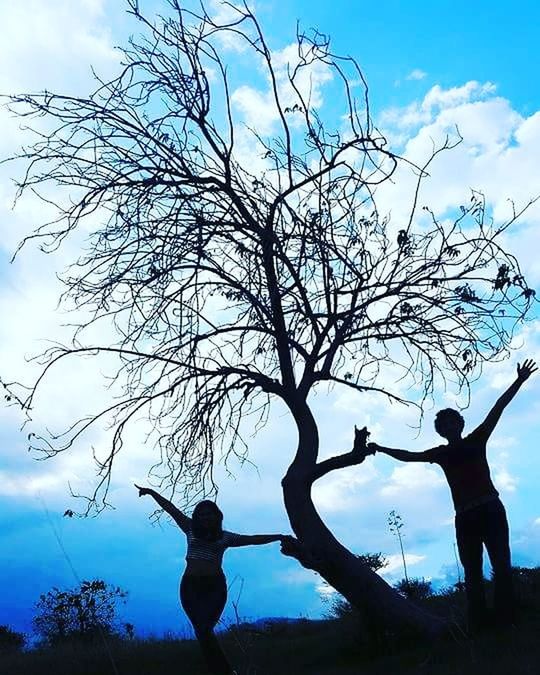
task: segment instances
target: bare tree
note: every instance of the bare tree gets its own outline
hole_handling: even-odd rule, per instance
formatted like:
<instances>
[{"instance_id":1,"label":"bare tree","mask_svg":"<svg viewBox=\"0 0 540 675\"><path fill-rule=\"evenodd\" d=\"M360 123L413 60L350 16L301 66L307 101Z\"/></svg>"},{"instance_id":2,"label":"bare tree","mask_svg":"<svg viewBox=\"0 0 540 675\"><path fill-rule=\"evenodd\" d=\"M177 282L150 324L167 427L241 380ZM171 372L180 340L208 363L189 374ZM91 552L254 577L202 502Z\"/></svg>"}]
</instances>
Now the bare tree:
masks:
<instances>
[{"instance_id":1,"label":"bare tree","mask_svg":"<svg viewBox=\"0 0 540 675\"><path fill-rule=\"evenodd\" d=\"M389 180L400 162L371 121L364 77L353 58L334 55L325 35L298 33L296 52L287 65L270 50L257 20L246 4L223 3L226 18L217 19L203 8L192 12L176 0L170 0L170 15L154 21L142 15L135 0L127 2L142 29L124 50L121 72L111 81L101 81L88 99L46 92L10 97L10 108L25 118L44 117L49 128L17 156L27 165L18 192L32 191L55 203L59 215L32 234L45 251L53 251L84 222L97 222L89 249L66 274L67 296L92 316L75 331L72 345L55 347L44 354L43 373L24 405L29 411L39 383L59 361L77 354L117 354L120 364L117 381L123 383L123 395L100 413L86 418L41 447L50 456L70 448L93 423L111 419L115 430L108 457L99 461L99 481L87 509L102 508L126 426L143 411L159 435L161 486L192 499L215 488L212 471L217 457L246 456L242 428L251 415L262 425L272 399L282 399L298 429L298 445L282 483L285 506L298 542L287 551L315 570L354 605L365 605L384 622L435 632L441 625L402 598L335 538L315 510L310 491L315 481L334 470L359 464L365 457L366 432L358 432L353 451L320 462L318 428L307 397L319 385L333 384L407 403L377 380L381 368L391 362L420 392L412 403L420 405L448 375L466 389L484 362L507 354L512 333L534 299L513 257L498 242L519 213L501 225L490 223L482 196L476 192L451 223L439 221L433 211L419 211L419 191L432 159L454 144L447 139L418 172L408 219L396 228L375 204L376 187ZM273 122L272 131L241 124L237 71L228 63L232 44L268 86L264 111ZM105 344L84 341L89 327L107 319L114 324L118 341ZM333 107L340 112L338 129L324 119L318 83L331 80ZM71 188L70 198L55 198L48 185ZM360 99L352 94L360 84L364 92Z\"/></svg>"}]
</instances>

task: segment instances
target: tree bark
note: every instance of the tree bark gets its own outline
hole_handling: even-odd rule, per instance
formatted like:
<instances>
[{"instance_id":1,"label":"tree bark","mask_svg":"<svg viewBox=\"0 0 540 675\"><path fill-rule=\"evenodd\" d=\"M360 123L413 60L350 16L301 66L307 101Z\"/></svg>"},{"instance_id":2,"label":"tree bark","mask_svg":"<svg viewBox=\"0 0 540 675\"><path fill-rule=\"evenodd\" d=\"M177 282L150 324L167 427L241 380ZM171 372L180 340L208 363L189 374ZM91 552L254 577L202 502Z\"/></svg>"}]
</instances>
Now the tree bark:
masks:
<instances>
[{"instance_id":1,"label":"tree bark","mask_svg":"<svg viewBox=\"0 0 540 675\"><path fill-rule=\"evenodd\" d=\"M291 407L297 426L299 435L297 453L282 482L284 501L292 528L299 541L300 550L288 553L306 567L314 570L353 605L371 616L380 625L400 631L410 631L429 636L438 635L445 631L447 625L444 620L427 612L400 595L380 577L341 544L331 533L318 514L312 500L311 490L316 474L316 464L319 442L317 425L306 402Z\"/></svg>"}]
</instances>

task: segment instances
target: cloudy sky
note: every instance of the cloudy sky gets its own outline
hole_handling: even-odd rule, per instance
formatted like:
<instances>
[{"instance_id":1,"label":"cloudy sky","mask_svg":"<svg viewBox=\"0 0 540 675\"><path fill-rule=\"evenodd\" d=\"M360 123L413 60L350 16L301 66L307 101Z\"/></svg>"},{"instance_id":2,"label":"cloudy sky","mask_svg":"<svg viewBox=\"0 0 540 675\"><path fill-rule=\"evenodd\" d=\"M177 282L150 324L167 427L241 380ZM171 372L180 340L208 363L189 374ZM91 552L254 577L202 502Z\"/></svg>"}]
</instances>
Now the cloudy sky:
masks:
<instances>
[{"instance_id":1,"label":"cloudy sky","mask_svg":"<svg viewBox=\"0 0 540 675\"><path fill-rule=\"evenodd\" d=\"M510 198L521 204L540 193L540 91L533 63L540 31L536 3L524 0L509 14L507 3L454 1L402 3L396 0L362 5L352 1L258 0L255 5L277 59L286 62L297 21L331 35L335 51L356 56L368 80L374 117L395 147L417 162L456 124L464 140L457 149L440 157L421 196L440 215L470 198L470 188L484 191L495 218L505 218ZM94 519L62 519L65 508L77 508L69 494L68 482L81 493L92 485L91 446L100 444L99 433L73 452L44 462L27 452L26 432L17 409L3 405L0 410L0 577L4 580L0 623L29 632L33 602L53 586L73 586L78 579L101 578L127 589L130 595L124 614L142 634L189 630L179 607L176 591L186 549L182 534L165 520L151 524L152 503L138 498L132 482L143 482L155 455L134 427L129 451L120 456L109 497L115 508ZM384 574L392 581L401 577L398 545L386 526L392 508L402 514L409 573L443 584L457 580L451 501L440 469L429 465L401 465L378 455L356 468L329 475L315 487L315 500L326 522L344 544L357 552L381 552L390 560ZM119 56L113 48L138 28L115 0L1 0L0 93L44 90L84 93L92 89L90 65L105 76L115 72ZM36 368L27 358L66 334L67 314L56 307L60 288L55 276L72 258L72 247L51 258L30 245L13 263L9 262L19 240L44 218L43 206L29 195L13 210L13 166L0 166L0 376L30 380ZM540 460L537 449L540 378L528 382L499 425L488 450L494 478L510 516L514 563L528 566L540 564L540 505L536 494ZM290 531L281 501L280 480L292 456L296 436L284 409L274 406L268 426L250 443L253 466L234 467L234 477L220 469L220 502L228 529L245 533ZM328 593L318 577L280 555L277 545L228 551L225 563L232 598L244 618L271 616L321 616ZM368 424L374 439L383 444L420 450L438 443L432 427L433 410L427 410L424 427L417 433L413 411L336 390L312 400L320 426L323 452L327 455L350 448L353 426ZM103 384L100 367L86 361L56 372L42 392L36 413L37 422L56 429L99 401ZM540 321L532 321L515 338L516 351L510 361L487 369L473 388L473 400L464 417L472 428L513 378L516 364L527 355L540 361ZM540 209L534 206L507 236L506 244L519 258L531 286L540 286ZM238 53L238 85L232 95L239 114L272 130L273 119L264 103L266 93ZM0 156L6 157L28 138L19 121L0 109ZM393 186L391 210L398 218L411 191L408 177ZM433 407L455 403L455 391L441 392ZM318 105L324 108L327 83L322 76L317 84ZM159 0L140 3L151 12L160 7ZM230 604L225 619L233 617Z\"/></svg>"}]
</instances>

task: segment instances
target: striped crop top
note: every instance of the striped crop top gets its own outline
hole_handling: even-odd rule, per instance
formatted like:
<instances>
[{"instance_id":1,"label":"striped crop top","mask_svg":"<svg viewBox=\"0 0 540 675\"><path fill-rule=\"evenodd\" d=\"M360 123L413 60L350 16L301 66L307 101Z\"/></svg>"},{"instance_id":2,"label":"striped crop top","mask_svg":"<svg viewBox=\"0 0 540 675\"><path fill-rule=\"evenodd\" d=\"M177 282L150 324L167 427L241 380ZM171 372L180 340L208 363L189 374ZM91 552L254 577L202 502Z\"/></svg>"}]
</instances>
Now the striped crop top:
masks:
<instances>
[{"instance_id":1,"label":"striped crop top","mask_svg":"<svg viewBox=\"0 0 540 675\"><path fill-rule=\"evenodd\" d=\"M195 537L190 529L186 532L187 540L187 547L186 560L205 560L221 564L224 552L228 547L241 546L248 538L247 536L230 532L224 530L221 538L215 541L209 541Z\"/></svg>"}]
</instances>

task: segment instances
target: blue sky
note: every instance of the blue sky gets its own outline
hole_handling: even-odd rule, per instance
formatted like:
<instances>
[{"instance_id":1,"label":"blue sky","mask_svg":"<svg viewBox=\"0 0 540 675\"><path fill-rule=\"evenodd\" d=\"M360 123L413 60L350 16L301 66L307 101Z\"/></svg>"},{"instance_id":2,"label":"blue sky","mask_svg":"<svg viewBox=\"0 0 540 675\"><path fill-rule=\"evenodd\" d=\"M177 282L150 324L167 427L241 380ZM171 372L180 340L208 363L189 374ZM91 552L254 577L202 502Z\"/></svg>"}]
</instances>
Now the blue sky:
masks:
<instances>
[{"instance_id":1,"label":"blue sky","mask_svg":"<svg viewBox=\"0 0 540 675\"><path fill-rule=\"evenodd\" d=\"M431 141L457 122L465 143L438 163L422 197L440 213L468 198L470 188L483 189L496 219L504 217L510 196L522 201L540 192L540 101L534 57L540 31L537 3L523 1L510 13L507 3L365 3L261 0L255 4L272 48L278 52L290 45L297 20L332 36L335 51L356 56L368 80L376 122L412 158L423 157ZM82 490L93 482L88 446L104 442L99 432L73 453L40 463L26 451L26 436L15 408L0 407L0 575L4 581L0 621L29 632L32 602L51 587L76 584L71 565L79 578L104 578L131 593L123 614L142 633L188 630L176 596L185 550L183 535L165 520L154 526L148 518L154 508L148 499L139 499L131 483L144 481L154 455L134 428L129 453L120 458L110 494L116 509L91 520L62 519L63 510L73 506L67 482ZM454 581L457 574L453 549L452 509L448 490L437 467L404 465L378 455L359 467L326 477L315 489L315 500L327 524L354 551L382 551L390 560L387 579L400 578L399 549L386 524L389 511L395 508L403 517L410 575L431 577L438 584ZM89 63L105 74L117 65L112 47L136 28L112 0L29 0L24 3L0 3L0 21L6 36L0 47L0 91L47 90L89 91ZM31 377L34 368L24 358L40 350L45 340L65 336L66 315L55 309L59 290L54 274L66 264L70 250L51 260L30 247L12 266L8 262L19 238L42 219L43 209L32 199L23 200L15 212L9 210L13 195L7 168L1 168L0 187L0 371L5 378ZM540 506L537 499L540 458L537 453L540 379L531 379L507 412L489 446L493 475L510 516L515 564L540 564ZM294 449L295 432L283 409L274 407L268 426L252 441L251 456L258 469L236 466L234 479L220 471L220 502L228 529L248 533L290 531L281 501L280 481ZM328 594L318 577L280 555L276 545L227 552L225 569L242 617L322 615ZM368 424L376 441L417 450L436 444L429 410L419 436L410 426L416 421L412 412L335 390L313 399L325 455L349 448L354 424ZM48 425L61 424L97 401L101 393L100 369L87 362L58 372L45 389L36 417ZM533 321L516 337L516 352L512 360L485 370L483 378L473 386L473 403L464 416L472 427L512 379L517 361L527 355L540 360L540 323ZM534 207L508 236L508 245L519 257L532 285L539 287L540 267L537 254L540 211ZM8 154L26 139L17 122L0 110L0 155ZM385 197L395 218L404 210L410 182L406 179ZM245 109L265 116L255 108L254 81L246 80ZM454 391L441 393L434 407L454 404ZM250 72L246 62L237 64L239 74ZM158 8L158 1L141 5ZM230 604L224 617L232 617Z\"/></svg>"}]
</instances>

